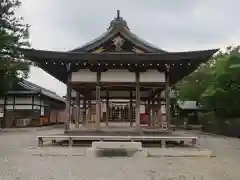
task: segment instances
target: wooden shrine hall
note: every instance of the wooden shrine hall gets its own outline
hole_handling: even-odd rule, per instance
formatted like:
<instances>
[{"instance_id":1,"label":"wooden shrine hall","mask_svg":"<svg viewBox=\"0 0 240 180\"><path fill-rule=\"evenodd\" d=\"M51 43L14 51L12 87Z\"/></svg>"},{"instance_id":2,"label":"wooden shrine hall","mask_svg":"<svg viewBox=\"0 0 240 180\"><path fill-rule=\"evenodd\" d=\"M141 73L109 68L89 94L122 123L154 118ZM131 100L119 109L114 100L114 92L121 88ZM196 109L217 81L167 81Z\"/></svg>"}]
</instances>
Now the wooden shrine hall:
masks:
<instances>
[{"instance_id":1,"label":"wooden shrine hall","mask_svg":"<svg viewBox=\"0 0 240 180\"><path fill-rule=\"evenodd\" d=\"M21 49L27 59L31 60L48 73L67 85L67 99L70 105L73 103L72 90L76 91L75 105L77 109L77 120L74 122L77 129L80 124L87 127L88 122L92 122L95 129L98 130L101 128L100 123L103 122L108 126L110 113L109 112L109 105L111 100L123 99L128 101L129 110L128 117L131 126L133 126L137 129L141 129L140 120L140 105L144 103L149 126L153 128L159 128L164 123L170 124L171 119L170 100L170 87L183 78L191 73L202 63L206 62L218 49L214 49L197 51L179 52L168 52L158 48L143 40L131 32L127 23L120 15L119 10L117 15L111 22L105 33L99 37L82 46L67 52L60 52L43 50L27 49ZM72 122L71 107L68 106L69 119L66 128L70 129L68 125ZM106 108L105 116L102 112L102 105L104 101ZM133 120L132 109L135 108L135 115ZM162 108L164 104L166 111L163 115ZM91 108L93 103L96 108Z\"/></svg>"}]
</instances>

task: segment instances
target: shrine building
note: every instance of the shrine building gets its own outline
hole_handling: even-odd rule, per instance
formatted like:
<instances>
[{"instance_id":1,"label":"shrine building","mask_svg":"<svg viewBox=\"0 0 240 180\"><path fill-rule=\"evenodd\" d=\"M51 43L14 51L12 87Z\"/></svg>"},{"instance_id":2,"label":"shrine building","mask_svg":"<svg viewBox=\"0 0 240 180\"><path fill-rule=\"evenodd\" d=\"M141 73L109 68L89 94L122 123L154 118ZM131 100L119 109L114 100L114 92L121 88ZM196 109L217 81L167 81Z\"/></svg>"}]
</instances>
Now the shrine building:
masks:
<instances>
[{"instance_id":1,"label":"shrine building","mask_svg":"<svg viewBox=\"0 0 240 180\"><path fill-rule=\"evenodd\" d=\"M109 126L116 118L120 122L129 122L129 126L135 127L137 129L141 129L141 113L143 113L147 126L154 128L159 128L164 123L171 124L170 87L197 69L200 64L209 60L218 49L203 50L199 51L175 52L169 52L161 49L143 40L133 33L125 20L120 15L119 10L117 15L111 22L104 34L82 46L67 52L62 52L31 49L24 49L22 50L26 58L34 62L41 68L54 77L67 85L67 93L68 105L68 118L65 128L70 129L70 124L74 123L75 128L84 127L93 127L97 130L101 129L102 125ZM112 108L116 105L122 108ZM75 111L70 110L74 107ZM122 109L117 111L114 109Z\"/></svg>"}]
</instances>

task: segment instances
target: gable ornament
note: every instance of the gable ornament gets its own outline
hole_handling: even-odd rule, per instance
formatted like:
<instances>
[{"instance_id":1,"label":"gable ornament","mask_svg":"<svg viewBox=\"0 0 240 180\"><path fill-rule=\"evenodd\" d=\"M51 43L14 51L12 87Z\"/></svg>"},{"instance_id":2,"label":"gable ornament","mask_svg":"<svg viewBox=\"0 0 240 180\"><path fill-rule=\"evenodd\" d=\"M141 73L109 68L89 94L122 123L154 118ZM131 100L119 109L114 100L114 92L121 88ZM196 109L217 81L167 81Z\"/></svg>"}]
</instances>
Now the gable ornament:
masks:
<instances>
[{"instance_id":1,"label":"gable ornament","mask_svg":"<svg viewBox=\"0 0 240 180\"><path fill-rule=\"evenodd\" d=\"M118 36L113 39L113 43L115 47L116 52L117 51L121 51L122 50L122 46L124 42L124 39L119 36Z\"/></svg>"}]
</instances>

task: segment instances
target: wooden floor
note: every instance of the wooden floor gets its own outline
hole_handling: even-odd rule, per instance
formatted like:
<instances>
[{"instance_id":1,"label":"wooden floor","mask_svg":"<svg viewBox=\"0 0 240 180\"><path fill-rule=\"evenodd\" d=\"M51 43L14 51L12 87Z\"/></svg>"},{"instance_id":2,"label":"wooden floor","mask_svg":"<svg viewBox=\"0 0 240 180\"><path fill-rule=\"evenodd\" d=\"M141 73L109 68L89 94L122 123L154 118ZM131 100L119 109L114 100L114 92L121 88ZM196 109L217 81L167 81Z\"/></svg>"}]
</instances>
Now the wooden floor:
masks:
<instances>
[{"instance_id":1,"label":"wooden floor","mask_svg":"<svg viewBox=\"0 0 240 180\"><path fill-rule=\"evenodd\" d=\"M169 130L164 130L161 128L152 128L145 125L141 126L140 129L135 126L131 127L126 123L110 123L108 127L102 123L100 126L100 131L93 127L95 126L87 127L83 127L82 125L78 128L72 128L68 130L61 134L48 135L44 136L38 136L38 143L40 147L43 145L43 140L54 140L54 142L60 142L64 144L69 144L69 146L78 144L83 145L91 145L92 142L97 141L132 141L141 142L145 145L150 145L152 146L157 144L157 146L164 143L190 141L194 140L193 144L197 138L180 132Z\"/></svg>"},{"instance_id":2,"label":"wooden floor","mask_svg":"<svg viewBox=\"0 0 240 180\"><path fill-rule=\"evenodd\" d=\"M164 130L161 128L157 128L149 127L146 125L141 125L141 128L139 129L136 128L135 124L133 124L133 127L130 127L129 123L109 123L107 127L104 123L101 123L100 128L100 130L96 130L96 129L93 125L91 126L87 126L83 127L81 124L79 128L72 128L69 130L65 131L64 135L65 134L68 135L72 135L85 136L83 135L90 136L167 136L172 135L172 130Z\"/></svg>"}]
</instances>

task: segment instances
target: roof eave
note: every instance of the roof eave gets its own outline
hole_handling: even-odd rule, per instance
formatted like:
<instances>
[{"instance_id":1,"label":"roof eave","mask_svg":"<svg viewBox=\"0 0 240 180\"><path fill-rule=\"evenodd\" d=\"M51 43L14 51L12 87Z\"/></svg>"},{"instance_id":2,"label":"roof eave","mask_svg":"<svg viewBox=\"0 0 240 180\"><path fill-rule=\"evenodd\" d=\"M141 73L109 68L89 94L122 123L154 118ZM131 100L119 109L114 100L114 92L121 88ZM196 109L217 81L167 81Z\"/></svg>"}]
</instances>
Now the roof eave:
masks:
<instances>
[{"instance_id":1,"label":"roof eave","mask_svg":"<svg viewBox=\"0 0 240 180\"><path fill-rule=\"evenodd\" d=\"M85 61L94 60L98 61L102 60L107 61L117 59L123 61L128 60L132 60L138 62L135 60L143 61L141 60L156 61L162 61L181 60L186 59L190 60L199 57L203 58L207 57L208 58L218 51L218 49L213 49L201 51L178 52L162 54L163 53L144 53L140 54L132 53L91 53L69 52L62 52L46 51L30 49L22 49L23 54L24 52L25 57L30 59L34 61L49 60L59 61L58 60L69 62L80 61Z\"/></svg>"}]
</instances>

